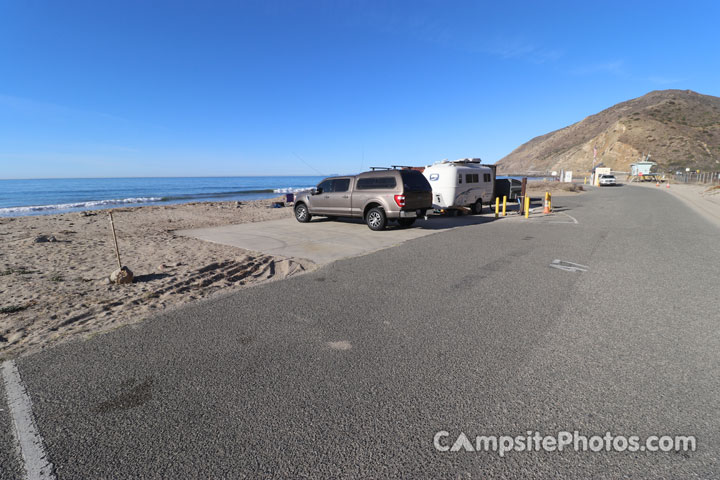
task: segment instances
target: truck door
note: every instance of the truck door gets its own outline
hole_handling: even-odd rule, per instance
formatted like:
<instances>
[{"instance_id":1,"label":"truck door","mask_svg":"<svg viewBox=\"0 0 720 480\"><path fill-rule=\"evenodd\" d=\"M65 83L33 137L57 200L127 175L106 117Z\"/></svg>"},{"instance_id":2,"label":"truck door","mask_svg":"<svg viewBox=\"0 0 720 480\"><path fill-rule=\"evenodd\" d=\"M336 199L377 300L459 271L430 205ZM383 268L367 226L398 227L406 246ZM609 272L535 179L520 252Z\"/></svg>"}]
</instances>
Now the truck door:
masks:
<instances>
[{"instance_id":1,"label":"truck door","mask_svg":"<svg viewBox=\"0 0 720 480\"><path fill-rule=\"evenodd\" d=\"M330 193L332 193L332 179L328 179L321 182L317 187L317 193L313 195L310 200L311 204L311 213L316 214L327 214L327 210L329 206Z\"/></svg>"},{"instance_id":2,"label":"truck door","mask_svg":"<svg viewBox=\"0 0 720 480\"><path fill-rule=\"evenodd\" d=\"M350 189L351 183L351 178L337 178L333 180L333 192L329 194L328 214L336 216L351 216L351 193Z\"/></svg>"},{"instance_id":3,"label":"truck door","mask_svg":"<svg viewBox=\"0 0 720 480\"><path fill-rule=\"evenodd\" d=\"M483 188L482 197L484 202L490 202L493 200L492 195L493 197L494 182L493 177L491 172L487 172L482 174L482 178L483 182L482 181Z\"/></svg>"},{"instance_id":4,"label":"truck door","mask_svg":"<svg viewBox=\"0 0 720 480\"><path fill-rule=\"evenodd\" d=\"M350 192L350 178L335 178L324 181L318 186L322 188L322 193L315 195L312 200L313 206L312 213L323 215L336 216L349 216L351 203Z\"/></svg>"}]
</instances>

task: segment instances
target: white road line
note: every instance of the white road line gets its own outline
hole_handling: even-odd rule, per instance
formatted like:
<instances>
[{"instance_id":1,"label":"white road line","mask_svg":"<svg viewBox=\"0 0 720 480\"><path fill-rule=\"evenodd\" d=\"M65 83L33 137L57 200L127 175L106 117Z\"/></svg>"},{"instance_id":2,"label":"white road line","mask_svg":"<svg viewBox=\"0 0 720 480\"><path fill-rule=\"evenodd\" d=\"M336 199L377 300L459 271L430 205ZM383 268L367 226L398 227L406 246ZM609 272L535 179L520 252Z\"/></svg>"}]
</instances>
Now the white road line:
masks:
<instances>
[{"instance_id":1,"label":"white road line","mask_svg":"<svg viewBox=\"0 0 720 480\"><path fill-rule=\"evenodd\" d=\"M566 271L575 272L587 272L589 268L588 266L582 265L575 263L556 259L548 266L555 268Z\"/></svg>"},{"instance_id":2,"label":"white road line","mask_svg":"<svg viewBox=\"0 0 720 480\"><path fill-rule=\"evenodd\" d=\"M557 212L566 216L571 219L573 224L579 224L579 222L575 218L564 212ZM551 221L547 222L550 223L570 223L572 222L567 222Z\"/></svg>"},{"instance_id":3,"label":"white road line","mask_svg":"<svg viewBox=\"0 0 720 480\"><path fill-rule=\"evenodd\" d=\"M16 365L14 361L7 361L2 364L2 377L4 381L8 403L8 407L11 415L15 437L19 447L21 458L25 471L27 480L54 480L54 467L49 461L43 445L43 441L36 428L32 415L32 403L22 382Z\"/></svg>"}]
</instances>

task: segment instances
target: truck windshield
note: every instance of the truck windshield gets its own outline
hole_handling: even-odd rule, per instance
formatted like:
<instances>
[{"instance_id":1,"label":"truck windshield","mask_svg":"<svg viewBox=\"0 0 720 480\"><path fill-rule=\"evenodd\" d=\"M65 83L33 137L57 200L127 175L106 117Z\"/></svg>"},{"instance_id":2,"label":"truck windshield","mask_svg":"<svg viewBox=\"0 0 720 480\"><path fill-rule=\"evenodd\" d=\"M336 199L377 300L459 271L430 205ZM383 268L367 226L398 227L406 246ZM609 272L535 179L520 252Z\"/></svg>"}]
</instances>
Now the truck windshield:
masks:
<instances>
[{"instance_id":1,"label":"truck windshield","mask_svg":"<svg viewBox=\"0 0 720 480\"><path fill-rule=\"evenodd\" d=\"M423 174L415 170L403 170L400 172L403 182L405 191L420 192L432 191L431 186Z\"/></svg>"}]
</instances>

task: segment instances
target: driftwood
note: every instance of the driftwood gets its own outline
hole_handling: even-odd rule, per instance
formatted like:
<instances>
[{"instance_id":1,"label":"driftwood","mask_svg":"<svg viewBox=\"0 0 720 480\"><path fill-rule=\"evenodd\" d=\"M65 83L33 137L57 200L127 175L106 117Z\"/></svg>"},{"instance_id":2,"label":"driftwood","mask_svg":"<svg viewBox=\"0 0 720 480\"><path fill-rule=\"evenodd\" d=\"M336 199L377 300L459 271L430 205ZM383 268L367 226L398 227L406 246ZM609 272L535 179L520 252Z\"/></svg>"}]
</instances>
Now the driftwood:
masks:
<instances>
[{"instance_id":1,"label":"driftwood","mask_svg":"<svg viewBox=\"0 0 720 480\"><path fill-rule=\"evenodd\" d=\"M110 211L109 214L114 243L118 266L118 270L114 271L110 276L110 281L113 283L122 284L133 283L133 274L126 266L122 266L119 249L115 228L112 211Z\"/></svg>"}]
</instances>

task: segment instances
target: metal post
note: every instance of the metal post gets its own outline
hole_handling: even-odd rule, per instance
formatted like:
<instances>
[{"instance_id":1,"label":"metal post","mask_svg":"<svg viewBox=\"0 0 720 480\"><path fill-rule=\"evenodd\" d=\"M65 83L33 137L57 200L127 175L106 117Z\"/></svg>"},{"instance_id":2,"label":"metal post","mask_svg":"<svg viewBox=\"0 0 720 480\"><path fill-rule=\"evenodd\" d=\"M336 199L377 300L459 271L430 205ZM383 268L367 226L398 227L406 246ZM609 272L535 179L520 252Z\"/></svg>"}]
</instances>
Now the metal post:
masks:
<instances>
[{"instance_id":1,"label":"metal post","mask_svg":"<svg viewBox=\"0 0 720 480\"><path fill-rule=\"evenodd\" d=\"M505 217L506 215L506 210L507 196L503 196L503 197L502 216Z\"/></svg>"},{"instance_id":2,"label":"metal post","mask_svg":"<svg viewBox=\"0 0 720 480\"><path fill-rule=\"evenodd\" d=\"M530 202L530 198L529 196L525 196L524 199L524 212L525 218L529 218Z\"/></svg>"},{"instance_id":3,"label":"metal post","mask_svg":"<svg viewBox=\"0 0 720 480\"><path fill-rule=\"evenodd\" d=\"M495 218L498 218L499 216L499 197L496 197L495 208Z\"/></svg>"}]
</instances>

